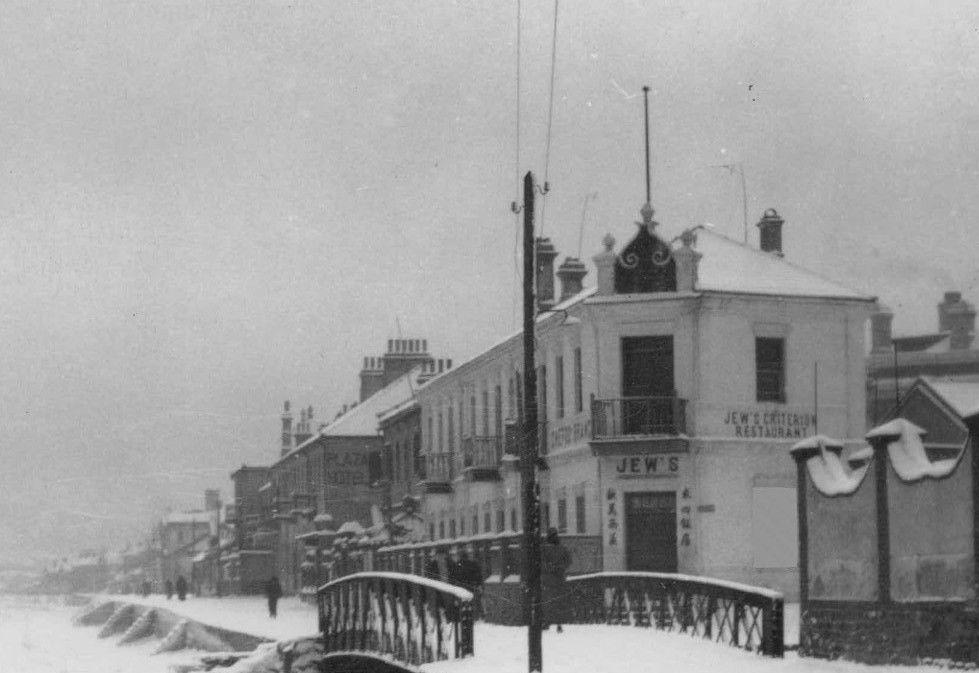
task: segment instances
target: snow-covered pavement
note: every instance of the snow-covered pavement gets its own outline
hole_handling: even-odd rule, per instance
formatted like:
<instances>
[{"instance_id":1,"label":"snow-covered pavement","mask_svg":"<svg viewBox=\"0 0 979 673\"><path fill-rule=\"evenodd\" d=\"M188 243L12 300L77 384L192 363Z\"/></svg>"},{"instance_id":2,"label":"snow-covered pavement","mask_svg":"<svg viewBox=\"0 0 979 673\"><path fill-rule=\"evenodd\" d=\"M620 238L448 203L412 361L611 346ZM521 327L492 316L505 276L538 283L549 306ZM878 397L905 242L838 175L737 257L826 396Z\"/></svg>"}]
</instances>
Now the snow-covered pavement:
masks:
<instances>
[{"instance_id":1,"label":"snow-covered pavement","mask_svg":"<svg viewBox=\"0 0 979 673\"><path fill-rule=\"evenodd\" d=\"M784 659L772 659L685 635L660 632L652 629L593 625L569 625L561 635L553 631L544 632L544 670L565 673L636 673L648 671L669 671L673 673L767 672L774 673L911 673L919 669L911 667L871 667L850 663L800 658L789 652ZM259 597L191 598L184 602L154 596L144 599L132 596L114 598L167 608L203 623L276 639L303 637L316 633L316 612L313 606L302 604L295 598L282 599L279 606L279 616L275 621L268 617L263 599ZM526 669L526 629L493 625L480 622L475 627L475 658L425 665L422 669L433 673L524 673ZM788 629L798 618L791 614L786 620Z\"/></svg>"},{"instance_id":2,"label":"snow-covered pavement","mask_svg":"<svg viewBox=\"0 0 979 673\"><path fill-rule=\"evenodd\" d=\"M163 595L152 595L145 598L134 595L96 595L93 600L115 600L164 608L204 624L277 640L289 639L315 635L318 630L315 606L301 603L296 597L284 598L278 604L278 616L274 620L268 616L266 601L263 597L247 596L236 596L221 598L197 598L190 596L184 602L174 598L167 600Z\"/></svg>"},{"instance_id":3,"label":"snow-covered pavement","mask_svg":"<svg viewBox=\"0 0 979 673\"><path fill-rule=\"evenodd\" d=\"M159 642L148 639L123 646L116 645L115 639L101 639L97 638L98 628L73 626L72 618L78 608L63 605L59 597L0 596L0 673L169 673L174 665L195 663L201 654L193 650L150 656Z\"/></svg>"}]
</instances>

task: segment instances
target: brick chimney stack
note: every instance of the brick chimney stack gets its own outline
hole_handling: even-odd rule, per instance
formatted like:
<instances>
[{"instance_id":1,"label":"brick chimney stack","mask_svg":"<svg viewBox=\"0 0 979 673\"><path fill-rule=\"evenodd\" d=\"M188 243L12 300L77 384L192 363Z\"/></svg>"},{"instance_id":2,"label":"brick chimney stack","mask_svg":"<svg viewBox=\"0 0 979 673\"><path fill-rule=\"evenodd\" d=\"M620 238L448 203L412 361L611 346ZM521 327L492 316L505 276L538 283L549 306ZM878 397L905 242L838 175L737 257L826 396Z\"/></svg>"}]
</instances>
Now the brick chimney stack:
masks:
<instances>
[{"instance_id":1,"label":"brick chimney stack","mask_svg":"<svg viewBox=\"0 0 979 673\"><path fill-rule=\"evenodd\" d=\"M560 282L561 292L559 302L563 302L581 292L583 288L583 280L587 272L585 265L578 258L570 257L566 257L564 261L557 270L557 275Z\"/></svg>"},{"instance_id":2,"label":"brick chimney stack","mask_svg":"<svg viewBox=\"0 0 979 673\"><path fill-rule=\"evenodd\" d=\"M291 451L293 435L292 432L292 415L290 411L290 403L287 399L284 404L284 410L281 418L282 426L280 455L284 456Z\"/></svg>"},{"instance_id":3,"label":"brick chimney stack","mask_svg":"<svg viewBox=\"0 0 979 673\"><path fill-rule=\"evenodd\" d=\"M538 312L550 311L554 304L554 259L559 255L549 238L537 238L535 248L536 288L536 296Z\"/></svg>"},{"instance_id":4,"label":"brick chimney stack","mask_svg":"<svg viewBox=\"0 0 979 673\"><path fill-rule=\"evenodd\" d=\"M873 353L890 352L892 349L892 333L893 311L883 304L878 304L878 309L871 317L871 340Z\"/></svg>"},{"instance_id":5,"label":"brick chimney stack","mask_svg":"<svg viewBox=\"0 0 979 673\"><path fill-rule=\"evenodd\" d=\"M955 350L966 350L971 348L975 334L975 324L976 310L972 304L962 299L961 293L957 291L945 292L943 301L938 304L939 324L939 332L950 332L950 349Z\"/></svg>"},{"instance_id":6,"label":"brick chimney stack","mask_svg":"<svg viewBox=\"0 0 979 673\"><path fill-rule=\"evenodd\" d=\"M759 229L760 249L765 252L769 252L783 257L782 242L782 228L784 221L778 214L775 209L767 209L764 213L760 221L756 225Z\"/></svg>"},{"instance_id":7,"label":"brick chimney stack","mask_svg":"<svg viewBox=\"0 0 979 673\"><path fill-rule=\"evenodd\" d=\"M363 367L360 373L360 387L359 400L363 401L379 390L384 387L384 377L383 358L379 357L364 357ZM391 341L389 341L389 346L391 345Z\"/></svg>"}]
</instances>

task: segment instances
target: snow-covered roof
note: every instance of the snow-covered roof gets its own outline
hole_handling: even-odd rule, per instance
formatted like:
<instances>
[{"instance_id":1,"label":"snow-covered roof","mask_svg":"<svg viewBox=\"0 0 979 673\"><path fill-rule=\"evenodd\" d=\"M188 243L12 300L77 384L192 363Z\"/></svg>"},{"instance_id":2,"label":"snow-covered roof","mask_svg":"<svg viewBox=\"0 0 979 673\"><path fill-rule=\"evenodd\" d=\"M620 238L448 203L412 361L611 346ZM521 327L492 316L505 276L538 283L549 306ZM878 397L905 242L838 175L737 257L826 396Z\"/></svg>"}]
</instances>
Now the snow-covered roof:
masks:
<instances>
[{"instance_id":1,"label":"snow-covered roof","mask_svg":"<svg viewBox=\"0 0 979 673\"><path fill-rule=\"evenodd\" d=\"M695 249L703 255L699 263L697 290L736 293L834 298L870 301L874 298L822 277L814 272L788 261L783 257L757 249L708 229L698 230Z\"/></svg>"},{"instance_id":2,"label":"snow-covered roof","mask_svg":"<svg viewBox=\"0 0 979 673\"><path fill-rule=\"evenodd\" d=\"M299 446L296 450L316 441L319 437L342 436L378 436L378 415L412 398L419 386L417 380L422 371L422 367L416 367L406 374L393 381L387 386L378 391L323 427L311 438Z\"/></svg>"},{"instance_id":3,"label":"snow-covered roof","mask_svg":"<svg viewBox=\"0 0 979 673\"><path fill-rule=\"evenodd\" d=\"M213 512L201 511L186 511L184 512L172 512L166 515L163 520L163 524L210 524L213 516Z\"/></svg>"},{"instance_id":4,"label":"snow-covered roof","mask_svg":"<svg viewBox=\"0 0 979 673\"><path fill-rule=\"evenodd\" d=\"M948 404L959 416L963 418L979 406L979 382L967 381L953 381L941 380L928 377L923 377L928 386Z\"/></svg>"}]
</instances>

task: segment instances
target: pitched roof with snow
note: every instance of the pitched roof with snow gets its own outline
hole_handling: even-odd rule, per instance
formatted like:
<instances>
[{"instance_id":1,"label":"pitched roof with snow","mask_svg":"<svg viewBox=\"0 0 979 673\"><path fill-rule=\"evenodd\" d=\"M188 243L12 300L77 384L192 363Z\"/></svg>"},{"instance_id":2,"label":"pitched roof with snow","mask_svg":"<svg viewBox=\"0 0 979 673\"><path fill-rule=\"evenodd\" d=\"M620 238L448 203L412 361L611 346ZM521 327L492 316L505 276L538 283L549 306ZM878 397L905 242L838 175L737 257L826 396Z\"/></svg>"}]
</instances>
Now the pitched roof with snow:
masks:
<instances>
[{"instance_id":1,"label":"pitched roof with snow","mask_svg":"<svg viewBox=\"0 0 979 673\"><path fill-rule=\"evenodd\" d=\"M979 381L944 380L928 377L920 377L920 381L929 388L949 406L959 417L964 418L979 406Z\"/></svg>"},{"instance_id":2,"label":"pitched roof with snow","mask_svg":"<svg viewBox=\"0 0 979 673\"><path fill-rule=\"evenodd\" d=\"M825 278L812 271L788 261L780 256L754 248L729 238L715 231L704 229L698 231L694 248L703 255L699 264L696 290L735 293L833 298L873 301L874 297L867 295Z\"/></svg>"},{"instance_id":3,"label":"pitched roof with snow","mask_svg":"<svg viewBox=\"0 0 979 673\"><path fill-rule=\"evenodd\" d=\"M329 423L321 427L319 431L291 451L287 456L291 455L324 437L352 437L367 436L374 437L378 436L379 416L393 408L400 406L414 397L415 392L420 386L417 379L422 372L422 367L415 367L411 371L395 380Z\"/></svg>"}]
</instances>

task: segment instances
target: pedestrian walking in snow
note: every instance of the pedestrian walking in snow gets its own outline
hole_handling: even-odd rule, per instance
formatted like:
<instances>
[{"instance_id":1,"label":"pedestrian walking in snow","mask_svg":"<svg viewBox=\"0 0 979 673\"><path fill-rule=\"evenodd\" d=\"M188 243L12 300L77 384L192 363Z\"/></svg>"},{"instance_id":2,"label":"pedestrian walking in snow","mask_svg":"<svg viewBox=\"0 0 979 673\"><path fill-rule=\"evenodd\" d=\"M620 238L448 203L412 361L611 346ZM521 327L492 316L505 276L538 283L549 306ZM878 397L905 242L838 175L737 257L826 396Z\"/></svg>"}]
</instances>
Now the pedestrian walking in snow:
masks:
<instances>
[{"instance_id":1,"label":"pedestrian walking in snow","mask_svg":"<svg viewBox=\"0 0 979 673\"><path fill-rule=\"evenodd\" d=\"M440 566L437 558L435 552L432 552L424 563L424 576L431 579L438 580L442 579Z\"/></svg>"},{"instance_id":2,"label":"pedestrian walking in snow","mask_svg":"<svg viewBox=\"0 0 979 673\"><path fill-rule=\"evenodd\" d=\"M282 594L282 588L277 576L272 576L266 583L265 590L268 606L269 616L274 619L277 615L277 604Z\"/></svg>"},{"instance_id":3,"label":"pedestrian walking in snow","mask_svg":"<svg viewBox=\"0 0 979 673\"><path fill-rule=\"evenodd\" d=\"M459 551L457 559L450 566L448 578L450 583L470 591L473 595L473 619L479 619L482 615L482 590L485 577L480 564L471 558L465 549Z\"/></svg>"},{"instance_id":4,"label":"pedestrian walking in snow","mask_svg":"<svg viewBox=\"0 0 979 673\"><path fill-rule=\"evenodd\" d=\"M182 575L177 577L176 586L177 596L180 601L184 601L186 597L188 587L186 579Z\"/></svg>"},{"instance_id":5,"label":"pedestrian walking in snow","mask_svg":"<svg viewBox=\"0 0 979 673\"><path fill-rule=\"evenodd\" d=\"M572 561L570 553L560 542L556 528L549 528L542 550L541 561L542 609L544 629L548 628L550 624L556 624L556 631L563 632L562 624L567 620L567 611L569 600L566 578L566 573Z\"/></svg>"},{"instance_id":6,"label":"pedestrian walking in snow","mask_svg":"<svg viewBox=\"0 0 979 673\"><path fill-rule=\"evenodd\" d=\"M174 585L172 581L168 579L165 583L165 591L166 599L169 600L171 599L174 593Z\"/></svg>"}]
</instances>

